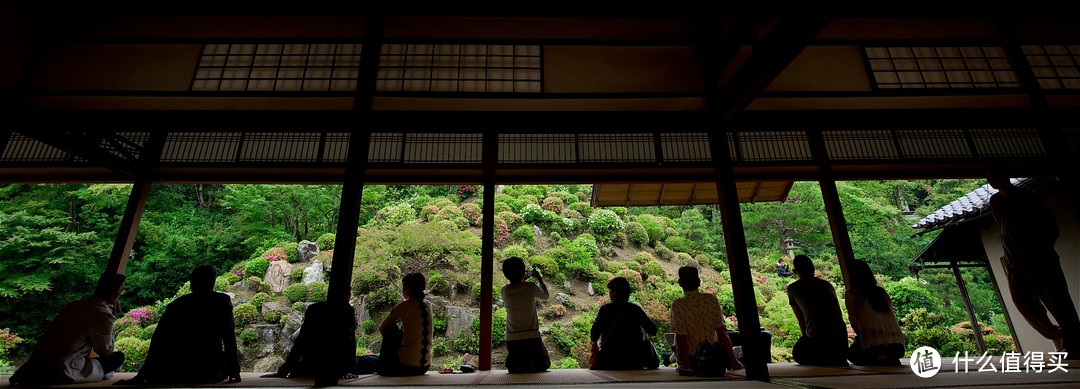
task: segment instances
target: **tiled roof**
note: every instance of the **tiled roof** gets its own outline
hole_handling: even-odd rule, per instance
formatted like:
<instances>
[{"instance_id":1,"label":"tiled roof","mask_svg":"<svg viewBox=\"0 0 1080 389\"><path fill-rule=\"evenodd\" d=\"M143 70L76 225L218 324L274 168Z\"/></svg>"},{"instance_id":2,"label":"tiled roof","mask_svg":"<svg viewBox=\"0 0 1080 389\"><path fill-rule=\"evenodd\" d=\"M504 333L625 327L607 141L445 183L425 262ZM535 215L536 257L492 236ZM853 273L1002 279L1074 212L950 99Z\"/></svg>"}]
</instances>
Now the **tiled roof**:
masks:
<instances>
[{"instance_id":1,"label":"tiled roof","mask_svg":"<svg viewBox=\"0 0 1080 389\"><path fill-rule=\"evenodd\" d=\"M998 191L987 184L979 188L974 190L932 213L912 226L914 228L926 229L946 224L946 223L981 215L988 211L988 203L990 197ZM1022 187L1027 187L1030 180L1027 178L1012 178L1011 181L1015 186Z\"/></svg>"}]
</instances>

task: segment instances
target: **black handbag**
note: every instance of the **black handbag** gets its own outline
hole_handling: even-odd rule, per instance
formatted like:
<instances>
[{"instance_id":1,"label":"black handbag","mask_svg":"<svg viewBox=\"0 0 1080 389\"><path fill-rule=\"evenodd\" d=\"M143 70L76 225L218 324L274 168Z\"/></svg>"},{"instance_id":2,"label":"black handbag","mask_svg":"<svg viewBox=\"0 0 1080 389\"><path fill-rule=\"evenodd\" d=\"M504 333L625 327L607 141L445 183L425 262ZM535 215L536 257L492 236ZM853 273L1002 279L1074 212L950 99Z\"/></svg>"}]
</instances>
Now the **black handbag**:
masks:
<instances>
[{"instance_id":1,"label":"black handbag","mask_svg":"<svg viewBox=\"0 0 1080 389\"><path fill-rule=\"evenodd\" d=\"M648 334L643 331L642 334L642 348L643 346L642 354L645 359L643 360L642 367L649 370L657 369L660 363L658 353Z\"/></svg>"},{"instance_id":2,"label":"black handbag","mask_svg":"<svg viewBox=\"0 0 1080 389\"><path fill-rule=\"evenodd\" d=\"M699 344L691 362L691 367L695 375L701 376L712 377L723 376L731 365L727 354L723 348L723 344L719 343L711 343L703 340Z\"/></svg>"}]
</instances>

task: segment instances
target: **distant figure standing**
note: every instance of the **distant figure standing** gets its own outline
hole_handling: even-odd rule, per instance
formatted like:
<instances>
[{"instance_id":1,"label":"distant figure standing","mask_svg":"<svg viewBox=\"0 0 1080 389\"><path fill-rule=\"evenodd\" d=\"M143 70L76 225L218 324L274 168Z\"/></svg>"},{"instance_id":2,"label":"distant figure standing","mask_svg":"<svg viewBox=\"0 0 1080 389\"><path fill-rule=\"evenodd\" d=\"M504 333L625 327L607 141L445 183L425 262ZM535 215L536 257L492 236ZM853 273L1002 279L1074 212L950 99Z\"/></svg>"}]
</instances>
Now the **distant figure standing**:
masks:
<instances>
[{"instance_id":1,"label":"distant figure standing","mask_svg":"<svg viewBox=\"0 0 1080 389\"><path fill-rule=\"evenodd\" d=\"M802 335L793 347L792 354L794 360L801 365L822 366L847 366L846 354L847 348L847 332L833 285L815 276L815 268L811 259L805 255L797 255L794 259L794 269L799 278L787 286L789 302L799 323Z\"/></svg>"},{"instance_id":2,"label":"distant figure standing","mask_svg":"<svg viewBox=\"0 0 1080 389\"><path fill-rule=\"evenodd\" d=\"M788 277L793 275L794 273L789 270L787 266L784 262L782 258L781 258L776 261L777 274L782 277Z\"/></svg>"},{"instance_id":3,"label":"distant figure standing","mask_svg":"<svg viewBox=\"0 0 1080 389\"><path fill-rule=\"evenodd\" d=\"M193 269L190 275L190 293L182 296L168 304L152 338L145 362L137 375L133 379L117 382L123 384L160 383L167 384L198 384L219 382L227 378L231 382L241 382L238 350L234 330L233 307L229 295L212 290L217 274L213 266L206 265Z\"/></svg>"},{"instance_id":4,"label":"distant figure standing","mask_svg":"<svg viewBox=\"0 0 1080 389\"><path fill-rule=\"evenodd\" d=\"M10 386L38 386L100 381L109 378L112 372L121 366L125 357L122 352L113 350L113 325L117 316L122 313L117 299L124 293L125 276L117 274L105 274L99 278L93 296L66 304L50 324L28 359L9 379ZM97 358L90 358L91 351L97 354Z\"/></svg>"},{"instance_id":5,"label":"distant figure standing","mask_svg":"<svg viewBox=\"0 0 1080 389\"><path fill-rule=\"evenodd\" d=\"M511 282L502 288L501 295L506 309L507 319L507 331L506 338L507 348L506 367L509 373L518 373L541 372L549 369L551 363L549 353L542 341L539 329L539 323L536 305L536 300L547 300L549 296L548 289L539 272L532 272L531 277L537 280L538 285L531 282L525 282L529 277L523 259L516 257L510 257L503 262L502 269L504 276Z\"/></svg>"},{"instance_id":6,"label":"distant figure standing","mask_svg":"<svg viewBox=\"0 0 1080 389\"><path fill-rule=\"evenodd\" d=\"M1059 234L1057 224L1052 212L1033 193L1013 185L1008 175L999 167L992 167L988 172L987 182L999 192L991 196L989 203L992 212L1000 227L1000 238L1005 254L1001 258L1014 303L1027 322L1043 336L1053 341L1057 351L1080 352L1080 321L1055 249L1055 243ZM1058 325L1053 324L1047 316L1047 310L1053 315Z\"/></svg>"},{"instance_id":7,"label":"distant figure standing","mask_svg":"<svg viewBox=\"0 0 1080 389\"><path fill-rule=\"evenodd\" d=\"M655 335L658 328L639 306L630 302L631 287L629 281L623 277L614 277L607 285L611 302L601 306L591 327L590 338L593 348L599 353L596 370L629 370L656 369L659 365L659 359L654 355L644 355L643 332Z\"/></svg>"},{"instance_id":8,"label":"distant figure standing","mask_svg":"<svg viewBox=\"0 0 1080 389\"><path fill-rule=\"evenodd\" d=\"M891 300L886 291L880 286L866 261L855 261L850 264L850 287L846 292L845 299L850 323L856 334L854 342L848 349L848 358L854 365L901 365L899 360L904 354L906 341L894 313L894 308Z\"/></svg>"}]
</instances>

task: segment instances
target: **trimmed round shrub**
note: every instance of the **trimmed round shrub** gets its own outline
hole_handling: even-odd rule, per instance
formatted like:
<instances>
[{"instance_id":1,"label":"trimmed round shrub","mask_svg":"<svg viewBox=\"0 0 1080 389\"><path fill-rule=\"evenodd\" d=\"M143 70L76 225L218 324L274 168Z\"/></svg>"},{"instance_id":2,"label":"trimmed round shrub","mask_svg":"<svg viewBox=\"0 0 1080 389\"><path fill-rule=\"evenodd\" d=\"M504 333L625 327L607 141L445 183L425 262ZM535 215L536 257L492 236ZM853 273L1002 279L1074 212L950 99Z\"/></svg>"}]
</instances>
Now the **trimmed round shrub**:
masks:
<instances>
[{"instance_id":1,"label":"trimmed round shrub","mask_svg":"<svg viewBox=\"0 0 1080 389\"><path fill-rule=\"evenodd\" d=\"M249 290L256 292L264 291L269 290L269 285L265 282L261 278L252 276L247 278L246 283Z\"/></svg>"},{"instance_id":2,"label":"trimmed round shrub","mask_svg":"<svg viewBox=\"0 0 1080 389\"><path fill-rule=\"evenodd\" d=\"M298 253L291 255L287 252L286 252L284 248L275 246L268 249L261 254L261 259L267 262L271 262L280 260L284 260L288 261L289 257L298 257Z\"/></svg>"},{"instance_id":3,"label":"trimmed round shrub","mask_svg":"<svg viewBox=\"0 0 1080 389\"><path fill-rule=\"evenodd\" d=\"M286 287L283 292L284 296L291 302L300 302L304 301L307 297L308 290L307 286L301 283L294 283Z\"/></svg>"},{"instance_id":4,"label":"trimmed round shrub","mask_svg":"<svg viewBox=\"0 0 1080 389\"><path fill-rule=\"evenodd\" d=\"M399 203L399 204L388 206L378 210L371 220L371 225L380 225L397 226L405 222L416 219L416 213L410 203Z\"/></svg>"},{"instance_id":5,"label":"trimmed round shrub","mask_svg":"<svg viewBox=\"0 0 1080 389\"><path fill-rule=\"evenodd\" d=\"M593 211L593 209L590 203L584 201L575 202L570 204L566 209L574 210L582 214L586 218L590 216Z\"/></svg>"},{"instance_id":6,"label":"trimmed round shrub","mask_svg":"<svg viewBox=\"0 0 1080 389\"><path fill-rule=\"evenodd\" d=\"M291 270L290 277L290 279L295 282L299 282L303 280L305 267L296 267Z\"/></svg>"},{"instance_id":7,"label":"trimmed round shrub","mask_svg":"<svg viewBox=\"0 0 1080 389\"><path fill-rule=\"evenodd\" d=\"M561 213L564 208L564 203L562 198L555 196L551 196L544 199L542 204L542 208L556 213Z\"/></svg>"},{"instance_id":8,"label":"trimmed round shrub","mask_svg":"<svg viewBox=\"0 0 1080 389\"><path fill-rule=\"evenodd\" d=\"M276 310L268 310L264 315L264 321L271 324L278 323L282 319L283 315L282 311Z\"/></svg>"},{"instance_id":9,"label":"trimmed round shrub","mask_svg":"<svg viewBox=\"0 0 1080 389\"><path fill-rule=\"evenodd\" d=\"M334 244L336 240L336 234L332 233L325 233L316 238L316 243L321 250L328 250L334 248Z\"/></svg>"},{"instance_id":10,"label":"trimmed round shrub","mask_svg":"<svg viewBox=\"0 0 1080 389\"><path fill-rule=\"evenodd\" d=\"M255 322L260 316L257 308L253 305L249 303L238 304L233 310L234 324L238 327L242 327Z\"/></svg>"},{"instance_id":11,"label":"trimmed round shrub","mask_svg":"<svg viewBox=\"0 0 1080 389\"><path fill-rule=\"evenodd\" d=\"M483 215L482 208L476 203L467 203L461 205L461 209L464 217L468 220L470 225L475 226L480 226L482 222Z\"/></svg>"},{"instance_id":12,"label":"trimmed round shrub","mask_svg":"<svg viewBox=\"0 0 1080 389\"><path fill-rule=\"evenodd\" d=\"M239 337L243 344L247 345L248 344L252 344L259 340L259 335L258 331L252 328L246 328L241 332Z\"/></svg>"},{"instance_id":13,"label":"trimmed round shrub","mask_svg":"<svg viewBox=\"0 0 1080 389\"><path fill-rule=\"evenodd\" d=\"M644 264L641 268L641 272L647 276L651 278L656 277L662 280L666 276L666 272L657 260L650 260Z\"/></svg>"},{"instance_id":14,"label":"trimmed round shrub","mask_svg":"<svg viewBox=\"0 0 1080 389\"><path fill-rule=\"evenodd\" d=\"M226 276L220 276L215 279L213 290L219 292L227 290L231 284Z\"/></svg>"},{"instance_id":15,"label":"trimmed round shrub","mask_svg":"<svg viewBox=\"0 0 1080 389\"><path fill-rule=\"evenodd\" d=\"M679 252L686 252L688 253L696 251L693 242L688 239L681 236L669 236L665 240L666 245L673 250Z\"/></svg>"},{"instance_id":16,"label":"trimmed round shrub","mask_svg":"<svg viewBox=\"0 0 1080 389\"><path fill-rule=\"evenodd\" d=\"M243 272L242 270L239 274L233 272L227 273L223 276L230 285L234 284L240 281L241 281Z\"/></svg>"},{"instance_id":17,"label":"trimmed round shrub","mask_svg":"<svg viewBox=\"0 0 1080 389\"><path fill-rule=\"evenodd\" d=\"M306 297L306 301L311 302L321 302L326 301L327 296L328 286L325 282L321 281L317 281L307 285Z\"/></svg>"},{"instance_id":18,"label":"trimmed round shrub","mask_svg":"<svg viewBox=\"0 0 1080 389\"><path fill-rule=\"evenodd\" d=\"M557 282L565 281L565 275L557 262L551 257L544 255L535 255L528 258L528 262L531 267L540 271L544 278Z\"/></svg>"},{"instance_id":19,"label":"trimmed round shrub","mask_svg":"<svg viewBox=\"0 0 1080 389\"><path fill-rule=\"evenodd\" d=\"M148 341L152 339L153 335L157 328L157 324L153 324L141 329L138 336L139 339L147 340Z\"/></svg>"},{"instance_id":20,"label":"trimmed round shrub","mask_svg":"<svg viewBox=\"0 0 1080 389\"><path fill-rule=\"evenodd\" d=\"M510 207L506 202L498 201L494 203L494 211L496 214L502 212L512 212Z\"/></svg>"},{"instance_id":21,"label":"trimmed round shrub","mask_svg":"<svg viewBox=\"0 0 1080 389\"><path fill-rule=\"evenodd\" d=\"M135 326L130 326L126 327L118 332L117 331L116 338L138 338L143 328L137 325Z\"/></svg>"},{"instance_id":22,"label":"trimmed round shrub","mask_svg":"<svg viewBox=\"0 0 1080 389\"><path fill-rule=\"evenodd\" d=\"M588 219L588 224L591 232L601 239L606 239L621 231L625 228L625 224L617 214L610 210L606 209L600 209L592 213Z\"/></svg>"},{"instance_id":23,"label":"trimmed round shrub","mask_svg":"<svg viewBox=\"0 0 1080 389\"><path fill-rule=\"evenodd\" d=\"M643 225L635 221L627 223L626 227L627 237L630 243L640 247L646 245L649 241L649 236L647 231Z\"/></svg>"},{"instance_id":24,"label":"trimmed round shrub","mask_svg":"<svg viewBox=\"0 0 1080 389\"><path fill-rule=\"evenodd\" d=\"M640 264L644 264L654 260L654 257L649 253L645 251L642 251L634 254L633 259L636 263Z\"/></svg>"},{"instance_id":25,"label":"trimmed round shrub","mask_svg":"<svg viewBox=\"0 0 1080 389\"><path fill-rule=\"evenodd\" d=\"M134 337L124 337L116 340L114 346L118 351L123 352L125 356L121 371L128 372L137 372L141 367L145 360L150 345L150 341L141 339Z\"/></svg>"},{"instance_id":26,"label":"trimmed round shrub","mask_svg":"<svg viewBox=\"0 0 1080 389\"><path fill-rule=\"evenodd\" d=\"M298 251L298 242L283 242L274 246L274 248L278 249L285 254L285 258L279 258L279 259L284 259L291 263L298 262L300 258ZM271 259L263 257L269 261Z\"/></svg>"},{"instance_id":27,"label":"trimmed round shrub","mask_svg":"<svg viewBox=\"0 0 1080 389\"><path fill-rule=\"evenodd\" d=\"M259 292L254 294L250 300L250 303L256 307L261 309L261 306L269 299L269 295L264 292Z\"/></svg>"},{"instance_id":28,"label":"trimmed round shrub","mask_svg":"<svg viewBox=\"0 0 1080 389\"><path fill-rule=\"evenodd\" d=\"M263 278L269 266L269 260L262 258L256 258L252 259L244 269L245 275L254 277Z\"/></svg>"},{"instance_id":29,"label":"trimmed round shrub","mask_svg":"<svg viewBox=\"0 0 1080 389\"><path fill-rule=\"evenodd\" d=\"M534 232L532 226L521 226L514 230L510 235L510 237L517 241L526 243L531 244L535 244L536 240Z\"/></svg>"},{"instance_id":30,"label":"trimmed round shrub","mask_svg":"<svg viewBox=\"0 0 1080 389\"><path fill-rule=\"evenodd\" d=\"M529 258L530 250L526 247L519 244L514 244L516 245L511 245L502 250L502 254L503 258L517 257L520 258Z\"/></svg>"}]
</instances>

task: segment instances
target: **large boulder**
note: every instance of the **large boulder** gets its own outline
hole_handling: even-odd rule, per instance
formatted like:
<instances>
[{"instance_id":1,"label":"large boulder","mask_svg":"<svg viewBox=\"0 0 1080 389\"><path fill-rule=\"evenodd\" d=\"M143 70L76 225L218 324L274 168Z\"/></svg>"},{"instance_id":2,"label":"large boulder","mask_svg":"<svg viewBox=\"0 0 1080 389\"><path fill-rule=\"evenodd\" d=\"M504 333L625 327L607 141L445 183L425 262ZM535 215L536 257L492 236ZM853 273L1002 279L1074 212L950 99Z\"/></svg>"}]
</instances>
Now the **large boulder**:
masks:
<instances>
[{"instance_id":1,"label":"large boulder","mask_svg":"<svg viewBox=\"0 0 1080 389\"><path fill-rule=\"evenodd\" d=\"M254 366L253 371L257 373L272 372L276 372L279 367L284 363L284 359L280 356L276 355L271 355L257 361Z\"/></svg>"},{"instance_id":2,"label":"large boulder","mask_svg":"<svg viewBox=\"0 0 1080 389\"><path fill-rule=\"evenodd\" d=\"M299 262L305 263L311 261L319 252L319 248L317 244L311 241L303 240L298 244L297 249L299 256Z\"/></svg>"},{"instance_id":3,"label":"large boulder","mask_svg":"<svg viewBox=\"0 0 1080 389\"><path fill-rule=\"evenodd\" d=\"M264 276L264 281L269 285L272 292L276 293L280 293L289 285L291 274L293 267L289 262L282 260L271 262Z\"/></svg>"},{"instance_id":4,"label":"large boulder","mask_svg":"<svg viewBox=\"0 0 1080 389\"><path fill-rule=\"evenodd\" d=\"M310 284L315 282L324 281L324 274L322 262L318 260L314 260L311 265L304 269L304 273L303 284Z\"/></svg>"},{"instance_id":5,"label":"large boulder","mask_svg":"<svg viewBox=\"0 0 1080 389\"><path fill-rule=\"evenodd\" d=\"M261 358L276 354L274 350L277 350L277 341L280 336L281 329L279 326L270 324L260 324L252 326L259 334L257 345L252 347L253 355L256 358Z\"/></svg>"},{"instance_id":6,"label":"large boulder","mask_svg":"<svg viewBox=\"0 0 1080 389\"><path fill-rule=\"evenodd\" d=\"M366 307L366 296L362 295L354 295L349 303L353 307L357 323L362 324L366 320L371 318L370 314Z\"/></svg>"},{"instance_id":7,"label":"large boulder","mask_svg":"<svg viewBox=\"0 0 1080 389\"><path fill-rule=\"evenodd\" d=\"M456 306L446 306L447 316L447 330L446 334L448 338L455 339L461 334L470 331L471 322L479 317L479 309L475 308Z\"/></svg>"}]
</instances>

